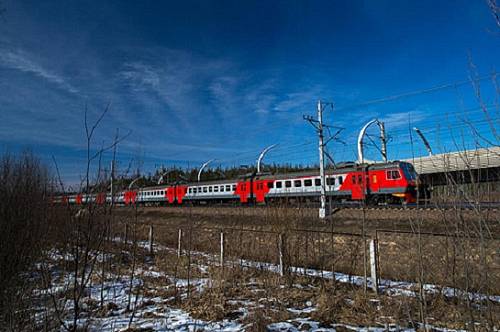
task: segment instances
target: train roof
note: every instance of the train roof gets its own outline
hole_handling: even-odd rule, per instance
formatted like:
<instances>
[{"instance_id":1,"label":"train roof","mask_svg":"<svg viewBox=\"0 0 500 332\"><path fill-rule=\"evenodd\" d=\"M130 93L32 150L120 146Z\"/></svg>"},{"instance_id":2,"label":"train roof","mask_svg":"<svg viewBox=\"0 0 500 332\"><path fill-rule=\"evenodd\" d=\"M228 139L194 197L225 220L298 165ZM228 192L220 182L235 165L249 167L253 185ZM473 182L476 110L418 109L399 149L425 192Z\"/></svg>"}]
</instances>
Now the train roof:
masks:
<instances>
[{"instance_id":1,"label":"train roof","mask_svg":"<svg viewBox=\"0 0 500 332\"><path fill-rule=\"evenodd\" d=\"M399 167L401 163L405 163L407 162L395 161L384 163L363 164L347 163L338 164L336 168L332 169L325 169L325 175L343 174L349 172L358 171L364 168L367 168L371 170L387 169L388 168ZM319 169L314 169L314 170L286 173L268 174L256 175L255 179L259 180L272 179L280 179L319 176ZM187 183L188 186L194 186L213 185L214 183L221 184L231 184L246 179L250 179L251 175L246 177L242 177L238 179L225 179L209 181Z\"/></svg>"},{"instance_id":2,"label":"train roof","mask_svg":"<svg viewBox=\"0 0 500 332\"><path fill-rule=\"evenodd\" d=\"M335 169L330 168L325 170L325 174L328 175L343 174L349 172L358 171L363 169L376 170L398 167L403 163L408 164L406 161L390 161L392 162L367 164L359 164L352 162L346 162L337 164ZM319 169L298 172L256 175L254 178L258 180L295 178L319 176ZM204 186L217 184L219 185L234 184L242 180L250 179L250 174L246 177L242 177L235 179L225 179L206 181L177 183L177 185L192 186ZM165 190L165 188L171 187L176 184L169 183L171 184L165 184L136 188L131 188L131 190L141 191L158 190ZM78 193L68 194L65 195L75 195ZM128 189L124 189L123 191L128 191Z\"/></svg>"}]
</instances>

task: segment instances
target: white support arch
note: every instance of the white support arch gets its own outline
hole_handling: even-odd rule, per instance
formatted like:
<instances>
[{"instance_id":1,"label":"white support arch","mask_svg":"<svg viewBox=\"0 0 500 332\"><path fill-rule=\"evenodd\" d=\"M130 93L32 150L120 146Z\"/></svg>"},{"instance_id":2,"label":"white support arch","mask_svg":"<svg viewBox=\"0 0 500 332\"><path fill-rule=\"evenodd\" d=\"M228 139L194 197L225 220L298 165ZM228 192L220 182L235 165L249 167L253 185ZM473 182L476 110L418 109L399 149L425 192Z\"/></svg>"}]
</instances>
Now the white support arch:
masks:
<instances>
[{"instance_id":1,"label":"white support arch","mask_svg":"<svg viewBox=\"0 0 500 332\"><path fill-rule=\"evenodd\" d=\"M160 185L163 181L164 177L168 174L174 171L174 169L170 169L172 170L167 171L162 174L157 182L157 185Z\"/></svg>"},{"instance_id":2,"label":"white support arch","mask_svg":"<svg viewBox=\"0 0 500 332\"><path fill-rule=\"evenodd\" d=\"M427 150L429 156L432 156L433 154L431 147L429 143L422 132L416 127L413 128L413 129L418 135L421 139Z\"/></svg>"},{"instance_id":3,"label":"white support arch","mask_svg":"<svg viewBox=\"0 0 500 332\"><path fill-rule=\"evenodd\" d=\"M267 152L273 148L277 146L277 144L273 144L273 145L266 147L260 154L257 160L257 174L260 174L261 172L261 164L262 160Z\"/></svg>"},{"instance_id":4,"label":"white support arch","mask_svg":"<svg viewBox=\"0 0 500 332\"><path fill-rule=\"evenodd\" d=\"M143 177L141 176L138 177L132 181L129 185L128 189L130 190L135 183L140 179Z\"/></svg>"},{"instance_id":5,"label":"white support arch","mask_svg":"<svg viewBox=\"0 0 500 332\"><path fill-rule=\"evenodd\" d=\"M377 119L373 119L363 126L359 133L358 138L357 144L358 150L358 163L362 164L365 161L364 156L364 144L363 139L365 135L367 130L372 124L376 123L378 126L380 131L381 151L383 161L387 163L387 151L386 142L385 127L384 123Z\"/></svg>"},{"instance_id":6,"label":"white support arch","mask_svg":"<svg viewBox=\"0 0 500 332\"><path fill-rule=\"evenodd\" d=\"M198 182L200 182L202 172L209 164L215 160L216 159L212 159L210 160L209 160L202 165L199 170L197 178Z\"/></svg>"}]
</instances>

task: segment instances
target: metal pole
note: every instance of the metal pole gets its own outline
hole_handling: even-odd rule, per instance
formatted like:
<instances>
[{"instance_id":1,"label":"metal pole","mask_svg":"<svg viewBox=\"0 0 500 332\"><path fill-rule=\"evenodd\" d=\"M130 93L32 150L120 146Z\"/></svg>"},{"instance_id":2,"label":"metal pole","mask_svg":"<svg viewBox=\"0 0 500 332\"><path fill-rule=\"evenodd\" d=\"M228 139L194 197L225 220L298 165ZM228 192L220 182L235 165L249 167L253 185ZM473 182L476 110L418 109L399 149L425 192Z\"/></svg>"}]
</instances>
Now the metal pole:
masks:
<instances>
[{"instance_id":1,"label":"metal pole","mask_svg":"<svg viewBox=\"0 0 500 332\"><path fill-rule=\"evenodd\" d=\"M324 166L324 145L323 126L322 109L322 105L321 100L318 100L318 106L317 104L318 112L318 122L319 144L319 161L321 185L321 190L320 201L321 203L319 211L319 218L323 220L326 216L326 183Z\"/></svg>"},{"instance_id":2,"label":"metal pole","mask_svg":"<svg viewBox=\"0 0 500 332\"><path fill-rule=\"evenodd\" d=\"M385 126L384 122L379 121L378 123L380 131L381 149L382 157L384 162L387 162L387 146L385 130Z\"/></svg>"}]
</instances>

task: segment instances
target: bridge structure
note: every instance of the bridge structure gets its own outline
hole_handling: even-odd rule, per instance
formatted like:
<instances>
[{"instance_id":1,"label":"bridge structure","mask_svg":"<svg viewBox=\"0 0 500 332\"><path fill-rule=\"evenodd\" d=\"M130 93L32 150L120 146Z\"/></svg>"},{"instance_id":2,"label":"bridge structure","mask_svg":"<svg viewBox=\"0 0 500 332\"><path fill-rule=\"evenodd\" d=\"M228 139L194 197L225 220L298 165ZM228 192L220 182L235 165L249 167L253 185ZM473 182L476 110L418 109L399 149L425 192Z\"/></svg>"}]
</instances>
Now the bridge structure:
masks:
<instances>
[{"instance_id":1,"label":"bridge structure","mask_svg":"<svg viewBox=\"0 0 500 332\"><path fill-rule=\"evenodd\" d=\"M427 156L417 157L404 160L413 164L418 174L423 175L441 173L460 172L474 170L482 170L494 169L500 167L500 147L492 147L488 148L481 148L473 150L468 150L438 154Z\"/></svg>"},{"instance_id":2,"label":"bridge structure","mask_svg":"<svg viewBox=\"0 0 500 332\"><path fill-rule=\"evenodd\" d=\"M429 187L433 192L432 196L437 197L443 197L457 195L473 195L485 201L500 201L500 147L490 147L471 150L458 151L412 158L404 160L413 164L416 171L419 175L421 182Z\"/></svg>"}]
</instances>

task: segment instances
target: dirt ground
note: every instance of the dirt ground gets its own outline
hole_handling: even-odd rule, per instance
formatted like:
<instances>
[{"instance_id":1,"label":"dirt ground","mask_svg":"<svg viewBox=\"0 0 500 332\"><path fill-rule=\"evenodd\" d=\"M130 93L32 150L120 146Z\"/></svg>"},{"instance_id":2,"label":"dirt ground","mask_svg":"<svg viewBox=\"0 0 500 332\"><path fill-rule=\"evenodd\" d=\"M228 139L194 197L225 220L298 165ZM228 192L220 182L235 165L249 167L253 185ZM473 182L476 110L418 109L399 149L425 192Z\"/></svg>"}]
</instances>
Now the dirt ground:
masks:
<instances>
[{"instance_id":1,"label":"dirt ground","mask_svg":"<svg viewBox=\"0 0 500 332\"><path fill-rule=\"evenodd\" d=\"M369 233L380 230L415 231L418 226L421 232L452 233L457 229L457 224L464 222L472 224L482 221L491 237L500 239L500 212L495 209L481 211L480 213L470 210L445 210L401 208L397 209L368 208L364 209L345 208L336 210L324 221L319 220L317 216L319 210L311 208L281 207L220 207L216 206L200 207L182 206L184 207L139 207L137 211L139 221L149 223L167 224L176 227L181 227L194 222L197 226L214 227L236 227L255 228L266 230L280 228L291 228L354 233L361 233L363 225L363 214L365 219L365 231ZM134 209L129 206L116 209L117 215L130 216ZM279 219L279 224L275 221Z\"/></svg>"},{"instance_id":2,"label":"dirt ground","mask_svg":"<svg viewBox=\"0 0 500 332\"><path fill-rule=\"evenodd\" d=\"M178 229L184 229L184 237L189 236L194 249L215 254L220 250L220 232L224 232L228 254L240 259L248 259L265 262L278 262L279 234L286 236L286 243L281 244L286 252L284 259L291 265L322 269L333 269L338 272L360 275L364 274L368 252L368 242L375 237L378 241L379 267L380 277L395 280L417 281L421 279L429 283L461 288L482 289L486 283L491 294L500 294L500 230L499 215L490 210L479 214L469 210L457 210L373 209L339 209L327 221L320 221L316 216L317 210L308 208L260 207L231 208L210 206L206 207L171 207L123 208L117 209L117 215L130 220L131 213L137 217L136 221L143 226L141 238L147 241L149 224L155 228L155 239L172 248L178 246ZM489 279L482 278L486 273Z\"/></svg>"}]
</instances>

